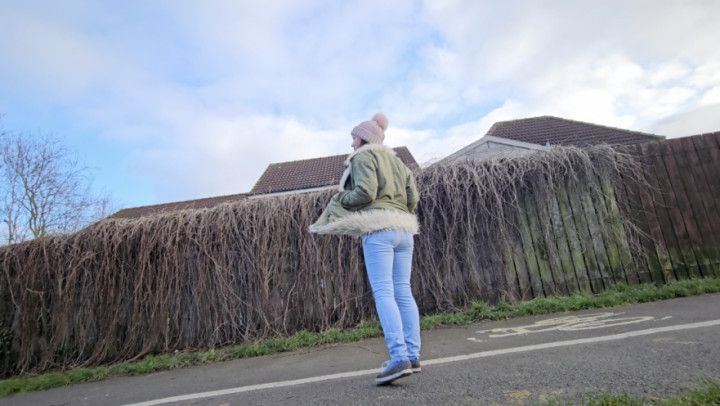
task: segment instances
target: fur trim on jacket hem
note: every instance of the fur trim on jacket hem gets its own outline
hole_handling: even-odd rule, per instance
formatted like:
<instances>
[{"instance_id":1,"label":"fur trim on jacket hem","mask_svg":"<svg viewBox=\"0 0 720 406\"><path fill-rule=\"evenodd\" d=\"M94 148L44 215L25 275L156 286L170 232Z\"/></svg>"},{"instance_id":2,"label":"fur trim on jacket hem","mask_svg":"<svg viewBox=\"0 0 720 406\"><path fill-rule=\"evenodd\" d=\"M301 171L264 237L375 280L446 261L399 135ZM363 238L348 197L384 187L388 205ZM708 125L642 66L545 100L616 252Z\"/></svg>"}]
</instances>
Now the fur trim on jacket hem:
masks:
<instances>
[{"instance_id":1,"label":"fur trim on jacket hem","mask_svg":"<svg viewBox=\"0 0 720 406\"><path fill-rule=\"evenodd\" d=\"M351 213L337 220L327 224L321 225L312 224L309 228L310 233L343 235L362 236L374 232L384 230L398 230L408 232L412 234L418 234L419 230L419 226L416 215L397 210L387 209L371 209Z\"/></svg>"}]
</instances>

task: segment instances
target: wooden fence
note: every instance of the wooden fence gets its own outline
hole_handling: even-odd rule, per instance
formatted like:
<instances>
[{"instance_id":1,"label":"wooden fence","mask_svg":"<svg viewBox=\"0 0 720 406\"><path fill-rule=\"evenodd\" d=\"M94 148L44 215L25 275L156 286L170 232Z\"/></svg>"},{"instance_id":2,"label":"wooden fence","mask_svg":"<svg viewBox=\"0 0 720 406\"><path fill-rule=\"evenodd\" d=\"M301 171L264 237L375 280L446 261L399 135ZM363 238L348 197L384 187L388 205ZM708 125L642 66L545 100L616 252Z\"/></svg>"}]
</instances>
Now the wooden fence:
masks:
<instances>
[{"instance_id":1,"label":"wooden fence","mask_svg":"<svg viewBox=\"0 0 720 406\"><path fill-rule=\"evenodd\" d=\"M525 195L514 224L515 236L506 243L504 249L506 279L510 288L509 299L514 300L584 291L597 293L620 282L628 284L649 283L661 284L680 279L713 276L720 278L720 132L636 145L630 150L644 164L648 184L643 185L628 179L616 190L600 178L603 199L592 199L588 190L573 188L567 183L559 186L555 196L539 196L531 190ZM630 211L628 216L640 232L634 232L631 224L625 224L620 214L621 206ZM641 244L643 256L633 258L630 247L634 243Z\"/></svg>"}]
</instances>

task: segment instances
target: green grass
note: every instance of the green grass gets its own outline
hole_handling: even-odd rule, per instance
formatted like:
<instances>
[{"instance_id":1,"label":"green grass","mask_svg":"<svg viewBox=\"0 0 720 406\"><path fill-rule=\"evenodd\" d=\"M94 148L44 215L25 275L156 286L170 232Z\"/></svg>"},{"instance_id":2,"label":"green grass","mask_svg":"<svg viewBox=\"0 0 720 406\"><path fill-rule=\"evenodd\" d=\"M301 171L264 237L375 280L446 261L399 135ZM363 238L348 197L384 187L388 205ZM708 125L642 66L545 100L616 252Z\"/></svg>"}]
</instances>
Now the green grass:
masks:
<instances>
[{"instance_id":1,"label":"green grass","mask_svg":"<svg viewBox=\"0 0 720 406\"><path fill-rule=\"evenodd\" d=\"M663 399L657 398L645 400L634 398L627 394L603 394L595 396L586 403L587 406L642 406L646 405L661 406L687 406L720 405L720 383L714 380L707 379L698 386L697 388L683 391L677 395ZM552 406L568 405L569 403L555 401L551 401L546 404Z\"/></svg>"},{"instance_id":2,"label":"green grass","mask_svg":"<svg viewBox=\"0 0 720 406\"><path fill-rule=\"evenodd\" d=\"M113 376L140 375L163 370L167 370L228 360L266 355L326 344L352 342L382 335L378 321L366 321L351 329L331 329L319 332L300 331L292 336L266 339L257 342L204 351L185 352L173 354L150 355L138 361L120 363L108 366L81 368L23 376L0 380L0 396L46 389L82 382L97 381ZM720 279L707 278L680 281L659 287L652 285L627 286L621 285L597 295L577 293L570 296L541 298L515 304L501 303L493 307L479 301L463 311L430 315L421 318L421 326L424 330L448 326L460 326L484 320L498 320L524 316L545 314L646 302L695 295L720 292Z\"/></svg>"}]
</instances>

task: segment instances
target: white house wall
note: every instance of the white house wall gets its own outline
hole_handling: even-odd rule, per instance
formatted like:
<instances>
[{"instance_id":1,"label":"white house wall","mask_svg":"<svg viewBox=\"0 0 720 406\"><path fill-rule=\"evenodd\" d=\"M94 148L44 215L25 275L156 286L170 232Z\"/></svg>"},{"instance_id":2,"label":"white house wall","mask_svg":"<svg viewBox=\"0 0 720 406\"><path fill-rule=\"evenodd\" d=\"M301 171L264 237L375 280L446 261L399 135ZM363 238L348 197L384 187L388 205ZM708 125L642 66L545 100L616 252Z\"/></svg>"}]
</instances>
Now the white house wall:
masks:
<instances>
[{"instance_id":1,"label":"white house wall","mask_svg":"<svg viewBox=\"0 0 720 406\"><path fill-rule=\"evenodd\" d=\"M500 156L519 156L537 150L518 146L513 146L490 141L473 146L467 149L461 154L452 157L447 160L447 162L451 162L468 159L477 159L482 160Z\"/></svg>"}]
</instances>

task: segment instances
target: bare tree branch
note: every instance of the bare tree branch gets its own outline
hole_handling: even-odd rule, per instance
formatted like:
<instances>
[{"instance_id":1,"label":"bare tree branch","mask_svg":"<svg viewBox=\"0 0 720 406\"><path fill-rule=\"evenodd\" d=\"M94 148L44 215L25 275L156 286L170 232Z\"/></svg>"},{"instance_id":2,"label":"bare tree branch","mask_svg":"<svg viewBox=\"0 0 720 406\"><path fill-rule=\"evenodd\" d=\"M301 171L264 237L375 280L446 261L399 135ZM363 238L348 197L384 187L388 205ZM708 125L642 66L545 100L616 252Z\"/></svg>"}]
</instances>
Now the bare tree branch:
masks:
<instances>
[{"instance_id":1,"label":"bare tree branch","mask_svg":"<svg viewBox=\"0 0 720 406\"><path fill-rule=\"evenodd\" d=\"M76 231L91 222L107 215L111 205L110 196L93 196L91 189L91 179L88 168L80 164L57 138L49 135L30 136L5 132L0 132L0 217L4 225L3 233L7 244L17 243L30 238L39 238L50 234Z\"/></svg>"}]
</instances>

